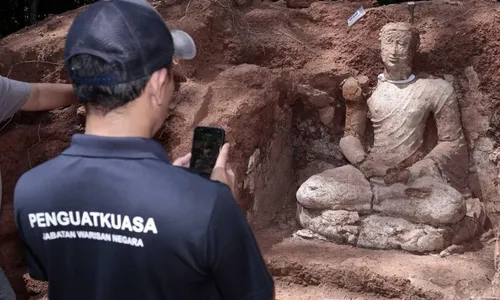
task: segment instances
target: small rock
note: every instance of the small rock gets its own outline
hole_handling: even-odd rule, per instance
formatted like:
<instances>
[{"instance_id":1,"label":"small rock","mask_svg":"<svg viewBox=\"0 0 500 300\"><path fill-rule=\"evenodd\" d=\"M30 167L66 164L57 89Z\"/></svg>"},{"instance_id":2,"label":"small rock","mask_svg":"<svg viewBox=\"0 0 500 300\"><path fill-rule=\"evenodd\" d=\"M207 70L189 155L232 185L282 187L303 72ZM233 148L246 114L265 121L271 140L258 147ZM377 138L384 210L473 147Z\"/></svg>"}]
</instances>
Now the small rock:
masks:
<instances>
[{"instance_id":1,"label":"small rock","mask_svg":"<svg viewBox=\"0 0 500 300\"><path fill-rule=\"evenodd\" d=\"M362 89L366 89L364 88L368 87L369 82L369 78L368 77L364 75L361 75L357 77L356 78L358 82L362 88Z\"/></svg>"},{"instance_id":2,"label":"small rock","mask_svg":"<svg viewBox=\"0 0 500 300\"><path fill-rule=\"evenodd\" d=\"M307 85L304 85L300 84L298 85L297 86L297 93L301 96L302 96L308 99L307 100L313 107L322 108L334 103L334 99L327 93L323 91L315 89Z\"/></svg>"},{"instance_id":3,"label":"small rock","mask_svg":"<svg viewBox=\"0 0 500 300\"><path fill-rule=\"evenodd\" d=\"M347 242L348 244L355 245L357 244L357 239L359 238L355 235L348 235Z\"/></svg>"},{"instance_id":4,"label":"small rock","mask_svg":"<svg viewBox=\"0 0 500 300\"><path fill-rule=\"evenodd\" d=\"M440 253L440 256L444 258L453 254L463 254L465 251L465 247L461 245L454 245L456 244L452 245L447 248Z\"/></svg>"},{"instance_id":5,"label":"small rock","mask_svg":"<svg viewBox=\"0 0 500 300\"><path fill-rule=\"evenodd\" d=\"M301 237L306 239L310 239L314 238L314 234L315 235L312 231L305 229L301 229L294 233L295 236Z\"/></svg>"},{"instance_id":6,"label":"small rock","mask_svg":"<svg viewBox=\"0 0 500 300\"><path fill-rule=\"evenodd\" d=\"M260 149L256 149L255 151L250 158L248 164L247 170L247 174L251 173L255 168L256 167L258 162L259 162L260 156Z\"/></svg>"},{"instance_id":7,"label":"small rock","mask_svg":"<svg viewBox=\"0 0 500 300\"><path fill-rule=\"evenodd\" d=\"M486 217L485 214L485 208L483 203L477 198L466 199L466 207L467 209L466 216L476 219L478 219L481 226L483 225Z\"/></svg>"},{"instance_id":8,"label":"small rock","mask_svg":"<svg viewBox=\"0 0 500 300\"><path fill-rule=\"evenodd\" d=\"M360 84L356 78L352 77L346 79L342 85L342 94L345 99L349 101L358 102L362 100L363 93Z\"/></svg>"},{"instance_id":9,"label":"small rock","mask_svg":"<svg viewBox=\"0 0 500 300\"><path fill-rule=\"evenodd\" d=\"M489 160L493 163L496 164L500 161L500 148L496 148L489 156Z\"/></svg>"},{"instance_id":10,"label":"small rock","mask_svg":"<svg viewBox=\"0 0 500 300\"><path fill-rule=\"evenodd\" d=\"M330 106L320 109L319 114L320 120L324 125L329 126L332 122L334 118L335 109L331 106Z\"/></svg>"}]
</instances>

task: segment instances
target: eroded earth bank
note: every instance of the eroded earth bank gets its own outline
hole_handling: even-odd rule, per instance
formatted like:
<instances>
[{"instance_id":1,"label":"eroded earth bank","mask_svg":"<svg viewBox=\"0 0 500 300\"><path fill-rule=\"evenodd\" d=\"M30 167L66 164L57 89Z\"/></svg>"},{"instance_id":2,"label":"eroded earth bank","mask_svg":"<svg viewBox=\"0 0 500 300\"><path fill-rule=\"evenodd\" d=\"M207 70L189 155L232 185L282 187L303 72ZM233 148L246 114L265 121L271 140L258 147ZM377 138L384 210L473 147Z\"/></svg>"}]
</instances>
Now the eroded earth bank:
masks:
<instances>
[{"instance_id":1,"label":"eroded earth bank","mask_svg":"<svg viewBox=\"0 0 500 300\"><path fill-rule=\"evenodd\" d=\"M405 248L414 237L419 243L435 233L417 222L418 235L402 221L377 223L383 234L372 239L381 243L365 245L359 244L359 231L367 228L368 220L385 217L379 210L355 215L340 213L346 223L335 223L339 213L313 216L318 225L303 229L307 222L297 217L297 189L313 175L349 164L339 146L346 124L346 93L342 91L342 85L348 77L367 78L362 91L368 95L372 92L383 69L380 53L379 31L386 23L409 21L407 4L375 7L373 2L298 1L174 0L153 2L172 28L182 29L190 33L198 43L199 55L194 61L176 63L175 70L178 86L173 107L165 128L157 135L173 159L189 151L193 127L200 124L226 127L228 140L234 145L231 157L240 183L238 201L254 228L277 284L279 299L479 299L493 296L495 231L499 220L500 200L497 188L499 168L500 116L498 83L500 79L500 17L498 3L486 1L432 1L419 3L415 10L415 25L420 33L420 46L414 66L415 74L424 72L446 81L456 94L468 161L459 194L469 202L458 222L466 223L467 240L444 234L437 247ZM16 181L23 172L53 157L69 145L70 135L84 130L83 116L76 106L45 113L22 113L0 126L0 163L4 180L0 230L0 264L7 273L21 300L43 298L46 286L23 277L25 269L22 247L16 234L12 213L12 192ZM67 79L62 63L64 40L68 28L77 11L55 16L0 40L0 74L24 81L63 82ZM348 31L347 20L362 5L367 14ZM359 227L352 238L347 234L351 225ZM316 236L324 224L333 226ZM433 136L432 127L432 122L425 136ZM456 244L441 254L442 248Z\"/></svg>"}]
</instances>

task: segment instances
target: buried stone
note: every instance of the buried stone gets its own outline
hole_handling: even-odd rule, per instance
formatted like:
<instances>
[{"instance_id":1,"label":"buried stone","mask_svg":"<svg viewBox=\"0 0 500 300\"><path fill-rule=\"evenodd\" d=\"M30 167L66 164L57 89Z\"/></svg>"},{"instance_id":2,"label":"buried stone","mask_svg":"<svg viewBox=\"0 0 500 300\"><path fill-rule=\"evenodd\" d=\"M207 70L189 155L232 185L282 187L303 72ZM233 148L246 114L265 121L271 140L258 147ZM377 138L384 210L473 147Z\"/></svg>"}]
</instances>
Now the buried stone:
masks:
<instances>
[{"instance_id":1,"label":"buried stone","mask_svg":"<svg viewBox=\"0 0 500 300\"><path fill-rule=\"evenodd\" d=\"M361 247L383 249L401 249L412 252L424 252L437 251L443 249L447 246L446 235L450 233L448 228L436 228L428 225L420 224L415 224L401 218L385 217L376 215L372 215L363 220L357 245Z\"/></svg>"},{"instance_id":2,"label":"buried stone","mask_svg":"<svg viewBox=\"0 0 500 300\"><path fill-rule=\"evenodd\" d=\"M366 99L366 77L348 78L342 87L346 105L346 120L344 136L340 141L340 147L344 156L350 164L314 175L305 181L296 192L298 204L298 219L303 227L334 242L355 244L361 247L388 249L402 249L414 252L439 251L456 242L462 242L479 233L484 223L484 206L478 205L478 199L466 199L462 193L467 187L468 152L461 121L456 94L452 85L444 79L415 77L412 73L412 64L420 41L418 32L410 23L389 23L383 27L380 34L382 59L385 69L373 93ZM373 144L368 145L364 130L368 121L374 126ZM437 129L434 139L427 125L430 117L434 118ZM402 44L405 51L396 51L392 45L395 40ZM353 222L354 218L343 217L357 212L361 218Z\"/></svg>"},{"instance_id":3,"label":"buried stone","mask_svg":"<svg viewBox=\"0 0 500 300\"><path fill-rule=\"evenodd\" d=\"M359 228L358 224L360 220L359 216L357 212L351 212L343 210L325 210L318 214L311 213L299 205L298 208L298 216L300 225L311 230L312 232L317 233L329 240L338 243L346 243L355 245L357 241L357 237L359 233Z\"/></svg>"}]
</instances>

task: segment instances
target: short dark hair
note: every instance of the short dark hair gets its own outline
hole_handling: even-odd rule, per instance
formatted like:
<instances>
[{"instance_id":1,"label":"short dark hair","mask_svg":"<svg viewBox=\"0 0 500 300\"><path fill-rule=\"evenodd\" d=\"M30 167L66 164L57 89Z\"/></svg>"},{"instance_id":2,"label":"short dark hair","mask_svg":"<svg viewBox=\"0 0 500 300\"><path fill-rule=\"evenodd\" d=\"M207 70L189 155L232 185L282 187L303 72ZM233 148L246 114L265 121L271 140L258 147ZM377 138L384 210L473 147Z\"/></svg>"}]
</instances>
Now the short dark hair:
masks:
<instances>
[{"instance_id":1,"label":"short dark hair","mask_svg":"<svg viewBox=\"0 0 500 300\"><path fill-rule=\"evenodd\" d=\"M88 111L97 111L104 115L115 109L125 105L140 96L144 90L151 76L147 76L130 82L111 85L99 85L73 84L75 91L80 103L84 104ZM113 66L102 59L92 55L83 54L76 55L68 60L67 67L71 74L81 77L99 76L113 71ZM167 66L167 71L171 68Z\"/></svg>"}]
</instances>

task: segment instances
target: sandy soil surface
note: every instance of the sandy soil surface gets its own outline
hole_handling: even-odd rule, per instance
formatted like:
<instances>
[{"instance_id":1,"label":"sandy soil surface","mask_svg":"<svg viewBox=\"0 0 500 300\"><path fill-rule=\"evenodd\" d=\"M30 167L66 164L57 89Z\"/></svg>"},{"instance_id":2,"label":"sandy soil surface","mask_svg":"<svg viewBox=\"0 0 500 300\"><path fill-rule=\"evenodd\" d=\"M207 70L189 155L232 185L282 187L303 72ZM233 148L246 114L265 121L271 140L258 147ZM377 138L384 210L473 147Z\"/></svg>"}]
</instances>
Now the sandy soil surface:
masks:
<instances>
[{"instance_id":1,"label":"sandy soil surface","mask_svg":"<svg viewBox=\"0 0 500 300\"><path fill-rule=\"evenodd\" d=\"M417 255L396 251L387 251L364 249L318 241L312 241L292 237L292 231L286 231L276 228L257 233L271 271L278 282L279 291L285 295L299 286L313 294L329 296L330 288L334 299L344 293L348 299L399 299L481 299L492 296L491 284L495 271L491 263L493 254L493 245L488 245L481 249L460 255L454 255L443 258L438 255Z\"/></svg>"},{"instance_id":2,"label":"sandy soil surface","mask_svg":"<svg viewBox=\"0 0 500 300\"><path fill-rule=\"evenodd\" d=\"M384 298L373 296L366 294L354 293L334 288L318 286L306 286L288 283L284 283L279 281L276 284L277 293L276 300L383 300Z\"/></svg>"}]
</instances>

